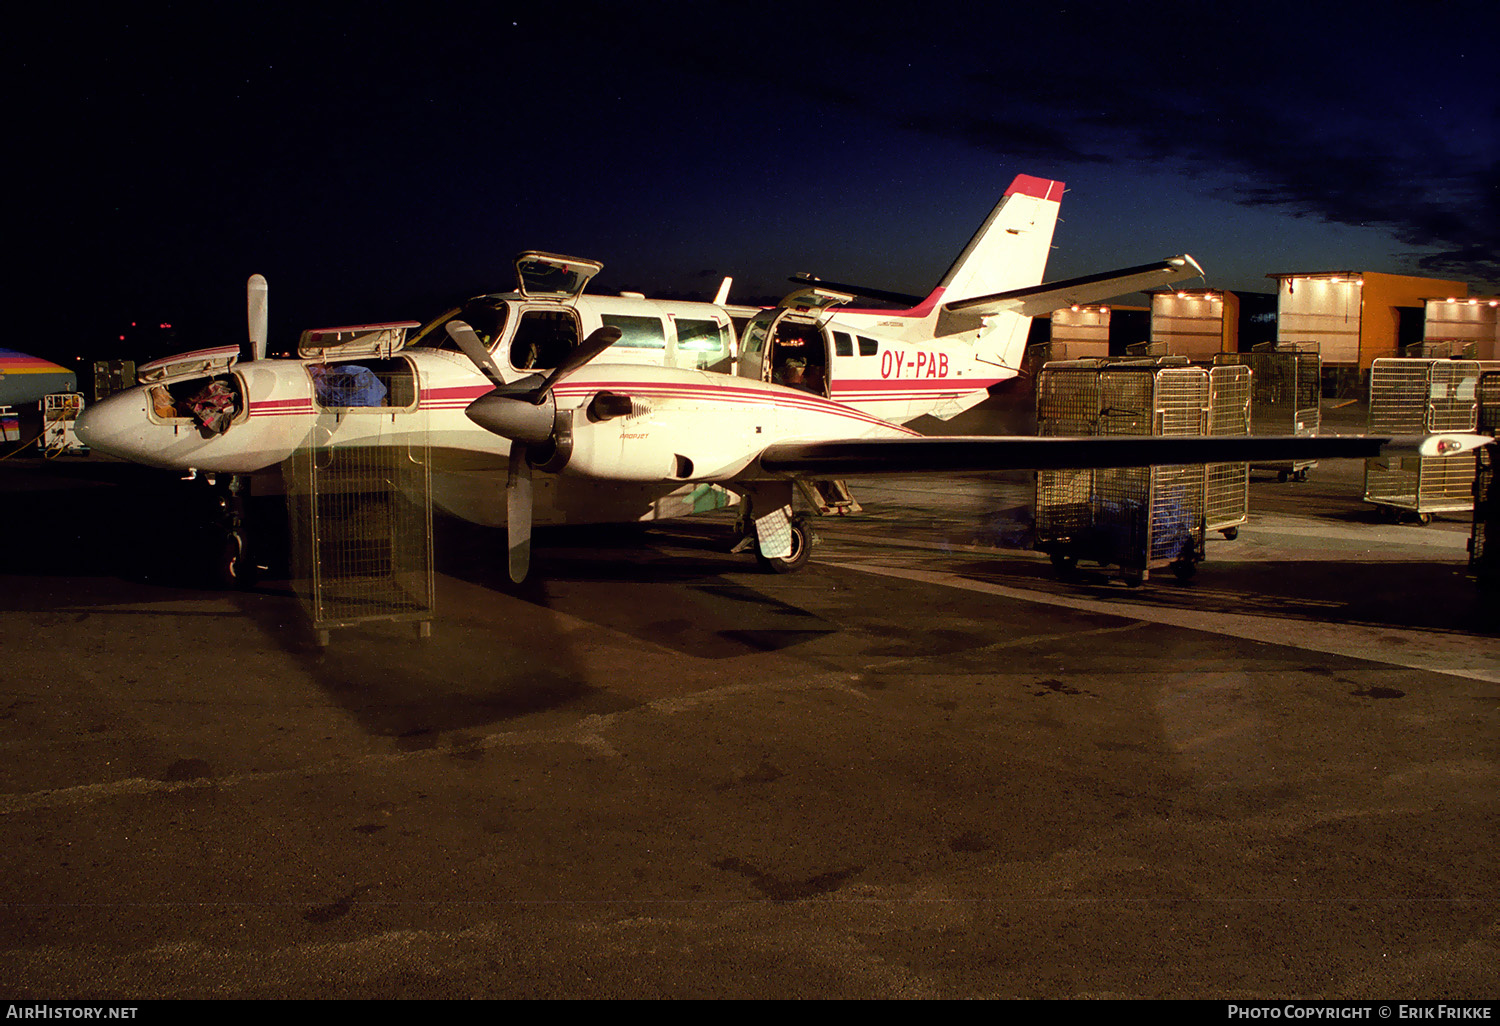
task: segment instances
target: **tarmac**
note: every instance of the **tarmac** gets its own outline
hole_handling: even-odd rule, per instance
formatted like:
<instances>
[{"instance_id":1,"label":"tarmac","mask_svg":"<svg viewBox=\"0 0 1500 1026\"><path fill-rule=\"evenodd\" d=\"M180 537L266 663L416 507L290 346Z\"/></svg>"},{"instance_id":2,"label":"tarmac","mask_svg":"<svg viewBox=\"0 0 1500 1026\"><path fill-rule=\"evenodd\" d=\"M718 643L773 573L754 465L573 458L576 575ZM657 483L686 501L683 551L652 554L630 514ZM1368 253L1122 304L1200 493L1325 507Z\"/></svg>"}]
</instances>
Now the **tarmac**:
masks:
<instances>
[{"instance_id":1,"label":"tarmac","mask_svg":"<svg viewBox=\"0 0 1500 1026\"><path fill-rule=\"evenodd\" d=\"M1304 483L1253 475L1249 519L1232 542L1214 534L1191 581L1155 573L1139 588L1090 567L1064 577L1026 543L1031 485L1026 475L850 482L864 515L820 522L814 561L799 574L763 574L748 555L732 555L723 514L636 528L539 532L532 582L508 586L502 533L439 519L436 615L427 639L402 622L339 629L320 647L289 582L271 571L253 591L210 591L191 575L192 540L163 477L84 456L0 461L0 645L0 996L12 1001L219 998L1047 998L1494 1000L1500 990L1500 808L1500 620L1494 598L1467 574L1468 514L1392 525L1363 501L1360 465L1322 463Z\"/></svg>"}]
</instances>

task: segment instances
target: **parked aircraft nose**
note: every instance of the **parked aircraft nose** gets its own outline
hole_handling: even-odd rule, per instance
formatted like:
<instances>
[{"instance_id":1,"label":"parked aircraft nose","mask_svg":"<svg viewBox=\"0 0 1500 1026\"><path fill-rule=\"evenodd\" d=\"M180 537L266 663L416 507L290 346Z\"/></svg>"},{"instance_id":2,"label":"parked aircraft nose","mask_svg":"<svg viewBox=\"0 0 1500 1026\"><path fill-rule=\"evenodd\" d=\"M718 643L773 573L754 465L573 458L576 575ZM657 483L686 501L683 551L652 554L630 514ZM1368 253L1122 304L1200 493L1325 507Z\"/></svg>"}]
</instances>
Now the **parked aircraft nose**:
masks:
<instances>
[{"instance_id":1,"label":"parked aircraft nose","mask_svg":"<svg viewBox=\"0 0 1500 1026\"><path fill-rule=\"evenodd\" d=\"M147 434L150 424L146 408L147 398L144 388L134 388L117 393L86 407L75 422L74 431L79 440L91 449L106 454L138 462L152 463Z\"/></svg>"}]
</instances>

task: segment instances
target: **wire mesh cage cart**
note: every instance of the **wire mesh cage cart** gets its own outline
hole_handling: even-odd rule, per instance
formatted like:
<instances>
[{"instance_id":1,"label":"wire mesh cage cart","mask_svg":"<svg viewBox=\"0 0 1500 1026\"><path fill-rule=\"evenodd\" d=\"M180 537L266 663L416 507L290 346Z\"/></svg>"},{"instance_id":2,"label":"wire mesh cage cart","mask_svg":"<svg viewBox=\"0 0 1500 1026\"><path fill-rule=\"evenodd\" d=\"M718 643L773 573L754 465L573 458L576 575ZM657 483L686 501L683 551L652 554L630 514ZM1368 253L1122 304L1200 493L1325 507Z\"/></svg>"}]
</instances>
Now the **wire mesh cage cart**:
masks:
<instances>
[{"instance_id":1,"label":"wire mesh cage cart","mask_svg":"<svg viewBox=\"0 0 1500 1026\"><path fill-rule=\"evenodd\" d=\"M1253 373L1248 366L1214 366L1209 371L1209 403L1206 433L1217 436L1248 436L1252 429L1251 397ZM1205 489L1204 512L1206 532L1217 531L1231 539L1237 537L1238 527L1248 521L1249 463L1212 463L1205 467Z\"/></svg>"},{"instance_id":2,"label":"wire mesh cage cart","mask_svg":"<svg viewBox=\"0 0 1500 1026\"><path fill-rule=\"evenodd\" d=\"M1492 445L1476 450L1477 467L1473 487L1474 511L1469 548L1469 573L1481 584L1490 588L1500 584L1500 490L1495 479L1497 456ZM1478 386L1478 415L1476 427L1478 432L1500 438L1500 370L1481 371Z\"/></svg>"},{"instance_id":3,"label":"wire mesh cage cart","mask_svg":"<svg viewBox=\"0 0 1500 1026\"><path fill-rule=\"evenodd\" d=\"M1252 370L1250 421L1252 434L1277 436L1318 434L1321 424L1321 360L1318 342L1262 343L1247 353L1216 353L1214 360L1216 366L1245 366ZM1316 460L1251 463L1252 469L1276 471L1281 482L1291 479L1305 481Z\"/></svg>"},{"instance_id":4,"label":"wire mesh cage cart","mask_svg":"<svg viewBox=\"0 0 1500 1026\"><path fill-rule=\"evenodd\" d=\"M1373 435L1411 435L1449 431L1473 432L1477 429L1479 412L1478 393L1481 372L1497 368L1477 361L1395 357L1373 360L1370 381L1368 432ZM1473 509L1474 463L1449 457L1377 457L1366 460L1364 501L1374 504L1394 521L1409 513L1426 524L1434 513L1468 512Z\"/></svg>"},{"instance_id":5,"label":"wire mesh cage cart","mask_svg":"<svg viewBox=\"0 0 1500 1026\"><path fill-rule=\"evenodd\" d=\"M1114 568L1128 585L1146 581L1151 570L1170 567L1180 580L1190 578L1204 554L1206 473L1202 465L1110 469L1041 471L1036 474L1035 547L1049 554L1055 567L1068 573L1083 559ZM1206 433L1210 398L1209 372L1177 358L1118 361L1086 360L1045 365L1038 379L1038 433L1047 436L1080 435L1193 435Z\"/></svg>"},{"instance_id":6,"label":"wire mesh cage cart","mask_svg":"<svg viewBox=\"0 0 1500 1026\"><path fill-rule=\"evenodd\" d=\"M294 578L320 644L327 645L330 629L379 620L416 622L419 636L427 636L434 613L431 474L427 448L402 443L332 447L303 446L285 465Z\"/></svg>"}]
</instances>

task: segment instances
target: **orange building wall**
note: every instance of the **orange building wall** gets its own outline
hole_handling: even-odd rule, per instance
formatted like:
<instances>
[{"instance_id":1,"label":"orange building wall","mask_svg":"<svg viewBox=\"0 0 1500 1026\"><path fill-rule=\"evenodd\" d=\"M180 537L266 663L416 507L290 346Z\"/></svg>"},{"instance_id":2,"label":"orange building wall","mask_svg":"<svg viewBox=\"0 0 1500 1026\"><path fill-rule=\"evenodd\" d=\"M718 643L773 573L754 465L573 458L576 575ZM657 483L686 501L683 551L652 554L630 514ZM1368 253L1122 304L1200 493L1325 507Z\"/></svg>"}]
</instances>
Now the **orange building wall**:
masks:
<instances>
[{"instance_id":1,"label":"orange building wall","mask_svg":"<svg viewBox=\"0 0 1500 1026\"><path fill-rule=\"evenodd\" d=\"M1462 298L1468 296L1467 285L1461 282L1419 277L1393 275L1377 272L1364 272L1359 343L1359 365L1361 370L1368 370L1373 359L1400 356L1398 347L1399 307L1424 309L1426 299L1441 294Z\"/></svg>"}]
</instances>

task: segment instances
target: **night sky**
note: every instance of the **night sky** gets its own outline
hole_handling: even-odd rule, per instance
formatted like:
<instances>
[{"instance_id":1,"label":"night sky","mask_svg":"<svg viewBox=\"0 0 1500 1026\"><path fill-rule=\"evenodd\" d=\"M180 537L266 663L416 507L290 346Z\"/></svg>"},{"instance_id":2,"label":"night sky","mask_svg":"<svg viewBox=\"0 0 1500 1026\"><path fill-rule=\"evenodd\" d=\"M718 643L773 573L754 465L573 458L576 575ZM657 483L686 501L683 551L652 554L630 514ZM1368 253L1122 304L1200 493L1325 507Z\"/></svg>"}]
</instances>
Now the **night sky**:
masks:
<instances>
[{"instance_id":1,"label":"night sky","mask_svg":"<svg viewBox=\"0 0 1500 1026\"><path fill-rule=\"evenodd\" d=\"M128 323L172 323L179 350L243 339L245 278L258 271L270 279L272 348L286 348L305 327L427 317L466 295L511 288L515 253L538 248L603 260L597 289L708 298L727 273L742 303L782 294L796 271L917 294L929 291L1017 172L1068 182L1048 278L1069 277L1190 251L1206 268L1210 287L1273 292L1267 273L1342 269L1454 277L1483 295L1500 292L1498 5L1490 3L1039 4L1022 13L960 14L962 5L549 4L545 15L511 5L310 5L294 14L272 5L124 4L32 14L10 31L20 183L12 189L12 346L37 354L143 357L115 339Z\"/></svg>"}]
</instances>

